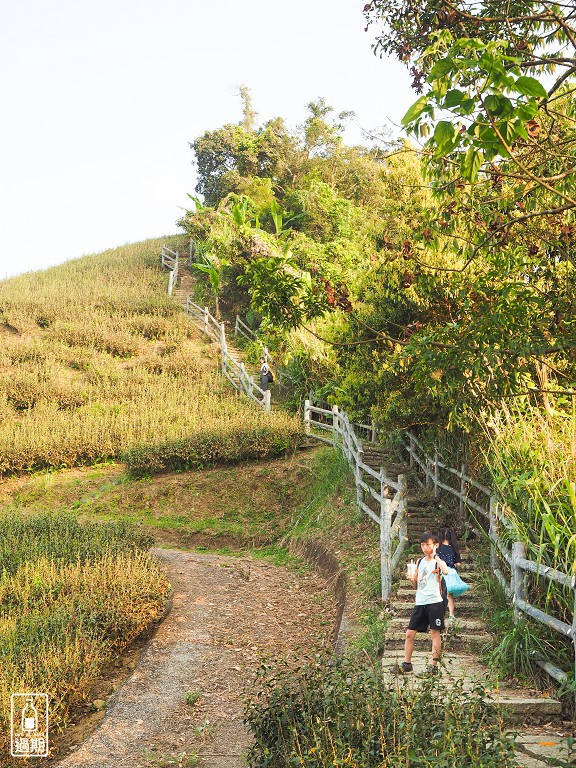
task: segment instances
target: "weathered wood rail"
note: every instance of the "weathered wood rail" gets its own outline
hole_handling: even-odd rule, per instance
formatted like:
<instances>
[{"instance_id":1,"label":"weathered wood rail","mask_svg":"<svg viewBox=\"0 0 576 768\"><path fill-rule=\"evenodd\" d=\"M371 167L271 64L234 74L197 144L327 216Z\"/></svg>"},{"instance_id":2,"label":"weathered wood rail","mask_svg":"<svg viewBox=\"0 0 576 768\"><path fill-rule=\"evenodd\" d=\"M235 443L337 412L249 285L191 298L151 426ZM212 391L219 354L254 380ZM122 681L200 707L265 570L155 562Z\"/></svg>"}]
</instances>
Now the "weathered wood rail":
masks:
<instances>
[{"instance_id":1,"label":"weathered wood rail","mask_svg":"<svg viewBox=\"0 0 576 768\"><path fill-rule=\"evenodd\" d=\"M178 279L179 261L179 251L173 251L162 244L161 260L162 266L169 270L168 289L168 295L171 296Z\"/></svg>"},{"instance_id":2,"label":"weathered wood rail","mask_svg":"<svg viewBox=\"0 0 576 768\"><path fill-rule=\"evenodd\" d=\"M358 425L351 423L345 411L340 411L336 405L329 409L313 405L310 398L305 402L304 413L305 431L309 436L341 449L354 474L356 489L356 500L358 507L380 526L381 593L383 601L389 601L392 585L392 575L408 542L407 529L407 481L405 475L399 474L396 482L388 477L383 466L377 471L364 462L364 449L362 439L358 437L355 430L370 430L371 436L375 436L374 430L366 425Z\"/></svg>"},{"instance_id":3,"label":"weathered wood rail","mask_svg":"<svg viewBox=\"0 0 576 768\"><path fill-rule=\"evenodd\" d=\"M219 343L221 348L221 369L223 374L238 391L246 395L261 407L268 413L271 407L271 395L270 390L263 390L246 370L244 364L237 361L229 354L226 340L225 325L214 318L207 307L201 307L193 302L188 296L186 304L186 313L201 331Z\"/></svg>"},{"instance_id":4,"label":"weathered wood rail","mask_svg":"<svg viewBox=\"0 0 576 768\"><path fill-rule=\"evenodd\" d=\"M234 336L242 336L251 342L259 341L257 334L247 325L242 320L238 315L236 315L234 331ZM275 360L269 353L268 349L265 345L261 345L261 355L265 358L266 362L272 366L275 366Z\"/></svg>"},{"instance_id":5,"label":"weathered wood rail","mask_svg":"<svg viewBox=\"0 0 576 768\"><path fill-rule=\"evenodd\" d=\"M540 623L572 640L574 647L576 676L576 572L570 575L526 558L526 548L524 542L513 540L515 534L505 515L505 508L495 491L467 475L465 464L458 470L449 466L440 460L438 453L431 457L427 455L422 445L412 433L407 433L401 449L408 455L410 467L417 467L424 476L426 486L433 490L435 498L439 499L442 492L447 492L459 500L461 510L468 509L481 515L489 537L491 570L512 602L516 619L523 613ZM527 602L526 596L526 577L529 572L547 581L553 581L573 594L574 604L571 625ZM534 659L549 675L559 682L564 683L568 680L568 673L544 659ZM469 498L473 489L477 499ZM506 535L501 535L503 529Z\"/></svg>"}]
</instances>

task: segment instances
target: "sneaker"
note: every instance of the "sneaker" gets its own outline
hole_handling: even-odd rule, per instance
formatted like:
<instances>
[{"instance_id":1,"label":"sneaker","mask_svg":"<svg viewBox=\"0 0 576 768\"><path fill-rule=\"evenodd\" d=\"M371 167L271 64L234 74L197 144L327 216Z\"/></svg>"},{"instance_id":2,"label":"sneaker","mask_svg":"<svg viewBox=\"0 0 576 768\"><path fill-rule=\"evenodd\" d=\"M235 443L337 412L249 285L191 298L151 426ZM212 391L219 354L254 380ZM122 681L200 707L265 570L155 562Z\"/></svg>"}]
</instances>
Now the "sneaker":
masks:
<instances>
[{"instance_id":1,"label":"sneaker","mask_svg":"<svg viewBox=\"0 0 576 768\"><path fill-rule=\"evenodd\" d=\"M405 674L413 672L413 665L410 663L404 661L400 664L396 663L392 668L392 674Z\"/></svg>"},{"instance_id":2,"label":"sneaker","mask_svg":"<svg viewBox=\"0 0 576 768\"><path fill-rule=\"evenodd\" d=\"M417 676L420 678L425 678L431 676L437 676L440 674L440 670L439 665L435 664L429 664L425 669L423 673Z\"/></svg>"}]
</instances>

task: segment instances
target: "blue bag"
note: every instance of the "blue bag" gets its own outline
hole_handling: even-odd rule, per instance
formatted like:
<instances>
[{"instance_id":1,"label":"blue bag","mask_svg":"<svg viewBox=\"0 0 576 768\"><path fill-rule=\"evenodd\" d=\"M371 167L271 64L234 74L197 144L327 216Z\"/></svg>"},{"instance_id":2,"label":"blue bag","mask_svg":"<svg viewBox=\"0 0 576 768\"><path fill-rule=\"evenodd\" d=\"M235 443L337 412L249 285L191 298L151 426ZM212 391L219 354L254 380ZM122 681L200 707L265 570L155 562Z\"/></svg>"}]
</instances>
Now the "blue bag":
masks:
<instances>
[{"instance_id":1,"label":"blue bag","mask_svg":"<svg viewBox=\"0 0 576 768\"><path fill-rule=\"evenodd\" d=\"M464 582L454 568L449 568L448 574L444 574L444 578L448 593L454 596L459 596L465 593L470 587L470 585Z\"/></svg>"}]
</instances>

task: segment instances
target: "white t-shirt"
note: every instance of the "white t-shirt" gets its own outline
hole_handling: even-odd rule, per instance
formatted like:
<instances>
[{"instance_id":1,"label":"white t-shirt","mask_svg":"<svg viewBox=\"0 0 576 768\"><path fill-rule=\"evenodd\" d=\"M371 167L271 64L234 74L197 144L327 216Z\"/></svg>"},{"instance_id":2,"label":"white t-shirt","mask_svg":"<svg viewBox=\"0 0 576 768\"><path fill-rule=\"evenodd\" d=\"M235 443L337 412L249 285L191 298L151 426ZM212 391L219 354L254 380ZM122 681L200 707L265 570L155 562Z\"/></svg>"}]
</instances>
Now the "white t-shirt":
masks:
<instances>
[{"instance_id":1,"label":"white t-shirt","mask_svg":"<svg viewBox=\"0 0 576 768\"><path fill-rule=\"evenodd\" d=\"M442 602L442 598L437 574L433 572L438 567L436 562L433 560L428 561L423 557L418 564L418 573L417 588L415 602L416 605L427 605Z\"/></svg>"}]
</instances>

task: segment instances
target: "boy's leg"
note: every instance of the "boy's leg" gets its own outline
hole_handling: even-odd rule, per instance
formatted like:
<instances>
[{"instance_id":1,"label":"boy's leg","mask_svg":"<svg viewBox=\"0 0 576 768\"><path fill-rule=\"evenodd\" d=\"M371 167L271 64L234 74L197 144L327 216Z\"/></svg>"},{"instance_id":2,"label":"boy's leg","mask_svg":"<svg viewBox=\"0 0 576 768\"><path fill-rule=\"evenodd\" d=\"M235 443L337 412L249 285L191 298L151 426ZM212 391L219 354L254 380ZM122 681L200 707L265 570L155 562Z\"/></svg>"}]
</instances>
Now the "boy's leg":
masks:
<instances>
[{"instance_id":1,"label":"boy's leg","mask_svg":"<svg viewBox=\"0 0 576 768\"><path fill-rule=\"evenodd\" d=\"M404 660L407 664L411 663L412 656L414 649L416 633L416 630L407 629L406 633L405 644L405 651Z\"/></svg>"},{"instance_id":2,"label":"boy's leg","mask_svg":"<svg viewBox=\"0 0 576 768\"><path fill-rule=\"evenodd\" d=\"M435 630L431 629L430 633L432 641L432 658L431 662L432 666L437 665L440 659L441 653L441 633L439 630Z\"/></svg>"}]
</instances>

